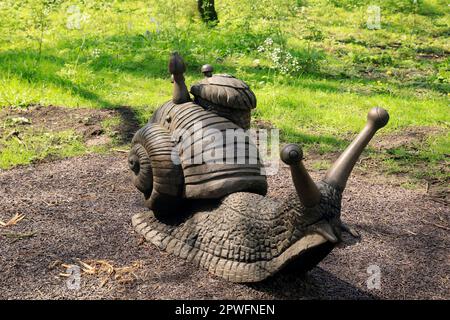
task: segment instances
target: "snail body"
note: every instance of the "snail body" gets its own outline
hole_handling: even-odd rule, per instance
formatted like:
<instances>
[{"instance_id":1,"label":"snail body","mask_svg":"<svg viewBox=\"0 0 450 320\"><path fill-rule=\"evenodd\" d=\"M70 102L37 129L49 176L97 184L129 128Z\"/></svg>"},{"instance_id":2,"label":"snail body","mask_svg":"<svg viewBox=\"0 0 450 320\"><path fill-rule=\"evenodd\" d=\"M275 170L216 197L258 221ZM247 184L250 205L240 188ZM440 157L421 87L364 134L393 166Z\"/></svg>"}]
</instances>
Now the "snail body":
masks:
<instances>
[{"instance_id":1,"label":"snail body","mask_svg":"<svg viewBox=\"0 0 450 320\"><path fill-rule=\"evenodd\" d=\"M132 220L135 230L160 249L187 260L226 280L234 282L258 282L274 274L294 260L297 267L305 271L314 266L331 251L340 234L339 223L339 213L340 209L328 204L326 200L332 198L333 203L340 203L341 194L323 182L318 186L323 195L323 201L316 208L304 208L296 194L291 194L286 202L280 203L255 193L243 192L232 193L213 204L199 204L194 207L186 208L182 215L169 220L160 219L151 211L143 212L134 216ZM301 258L310 248L316 248L307 259ZM321 215L323 211L327 212L327 216Z\"/></svg>"}]
</instances>

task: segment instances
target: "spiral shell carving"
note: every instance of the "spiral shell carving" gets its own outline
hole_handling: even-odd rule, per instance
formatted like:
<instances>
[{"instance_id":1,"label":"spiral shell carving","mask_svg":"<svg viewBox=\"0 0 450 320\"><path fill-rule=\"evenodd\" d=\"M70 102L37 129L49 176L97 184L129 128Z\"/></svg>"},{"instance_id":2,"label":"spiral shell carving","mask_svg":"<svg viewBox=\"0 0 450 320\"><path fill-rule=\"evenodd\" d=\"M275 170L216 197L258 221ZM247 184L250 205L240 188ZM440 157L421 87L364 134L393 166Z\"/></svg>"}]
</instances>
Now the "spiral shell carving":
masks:
<instances>
[{"instance_id":1,"label":"spiral shell carving","mask_svg":"<svg viewBox=\"0 0 450 320\"><path fill-rule=\"evenodd\" d=\"M156 211L165 211L176 208L182 195L183 187L183 176L181 166L176 164L172 158L172 152L174 144L171 140L171 135L165 128L157 124L150 123L139 130L135 135L132 141L132 148L129 155L129 166L133 173L133 182L136 188L144 194L146 207L152 208Z\"/></svg>"}]
</instances>

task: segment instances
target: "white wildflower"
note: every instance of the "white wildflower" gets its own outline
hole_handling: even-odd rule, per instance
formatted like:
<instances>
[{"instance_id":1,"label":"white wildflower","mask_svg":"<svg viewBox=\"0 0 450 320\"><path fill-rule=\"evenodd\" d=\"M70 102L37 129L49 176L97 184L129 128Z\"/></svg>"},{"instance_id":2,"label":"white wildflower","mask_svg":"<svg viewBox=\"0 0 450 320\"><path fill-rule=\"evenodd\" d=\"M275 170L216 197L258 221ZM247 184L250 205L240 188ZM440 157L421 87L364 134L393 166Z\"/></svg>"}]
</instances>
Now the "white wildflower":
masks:
<instances>
[{"instance_id":1,"label":"white wildflower","mask_svg":"<svg viewBox=\"0 0 450 320\"><path fill-rule=\"evenodd\" d=\"M88 14L82 13L77 5L72 5L68 7L67 12L68 16L67 17L66 27L69 29L81 29L82 25L87 23L89 21L90 15Z\"/></svg>"},{"instance_id":2,"label":"white wildflower","mask_svg":"<svg viewBox=\"0 0 450 320\"><path fill-rule=\"evenodd\" d=\"M277 70L283 74L290 74L298 72L302 70L302 66L300 65L299 60L292 55L289 51L285 50L273 42L272 38L267 38L262 45L260 45L257 49L258 52L262 53L264 52L266 56L272 63L271 68ZM255 65L259 65L259 59L255 59L253 63Z\"/></svg>"},{"instance_id":3,"label":"white wildflower","mask_svg":"<svg viewBox=\"0 0 450 320\"><path fill-rule=\"evenodd\" d=\"M271 46L273 45L273 41L272 38L268 37L270 38L266 38L265 42L264 40L264 45L267 46Z\"/></svg>"},{"instance_id":4,"label":"white wildflower","mask_svg":"<svg viewBox=\"0 0 450 320\"><path fill-rule=\"evenodd\" d=\"M93 58L99 58L101 54L101 50L99 49L94 49L91 54Z\"/></svg>"}]
</instances>

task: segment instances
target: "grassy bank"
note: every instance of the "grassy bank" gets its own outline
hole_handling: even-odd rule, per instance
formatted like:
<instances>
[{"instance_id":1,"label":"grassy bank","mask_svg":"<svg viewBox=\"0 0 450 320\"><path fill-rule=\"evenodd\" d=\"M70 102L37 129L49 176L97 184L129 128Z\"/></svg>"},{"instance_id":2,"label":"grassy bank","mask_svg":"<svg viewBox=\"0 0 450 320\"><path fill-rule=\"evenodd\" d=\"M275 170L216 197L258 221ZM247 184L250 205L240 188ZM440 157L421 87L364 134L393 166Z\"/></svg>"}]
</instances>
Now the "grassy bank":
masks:
<instances>
[{"instance_id":1,"label":"grassy bank","mask_svg":"<svg viewBox=\"0 0 450 320\"><path fill-rule=\"evenodd\" d=\"M2 0L0 7L0 106L26 107L33 104L71 107L104 108L130 106L143 124L154 109L171 96L171 86L166 66L169 52L178 50L188 63L187 82L191 83L200 78L199 67L205 63L213 64L217 72L231 73L249 83L258 97L258 107L253 118L266 121L281 129L284 141L303 143L310 152L326 153L341 150L362 126L368 109L374 106L381 106L389 110L392 122L383 131L387 140L410 130L431 128L421 140L409 140L403 145L386 146L383 150L369 149L369 154L381 162L389 172L408 172L417 177L448 179L449 134L449 57L450 9L446 1L372 1L370 5L378 5L381 11L380 29L368 29L368 4L363 1L348 0L270 1L216 1L220 22L212 29L198 20L195 1L22 1ZM13 141L3 137L0 144L9 148ZM62 148L61 156L70 155L72 149ZM1 157L9 157L8 153L2 152Z\"/></svg>"}]
</instances>

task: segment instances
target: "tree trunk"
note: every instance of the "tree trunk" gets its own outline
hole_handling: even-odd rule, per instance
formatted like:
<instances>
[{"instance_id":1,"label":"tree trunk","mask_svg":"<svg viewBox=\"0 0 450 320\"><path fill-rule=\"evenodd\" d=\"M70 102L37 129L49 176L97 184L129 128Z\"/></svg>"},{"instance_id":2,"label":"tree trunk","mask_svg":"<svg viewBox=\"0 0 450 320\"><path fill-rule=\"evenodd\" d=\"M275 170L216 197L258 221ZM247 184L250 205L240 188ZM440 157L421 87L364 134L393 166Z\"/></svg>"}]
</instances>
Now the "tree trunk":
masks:
<instances>
[{"instance_id":1,"label":"tree trunk","mask_svg":"<svg viewBox=\"0 0 450 320\"><path fill-rule=\"evenodd\" d=\"M204 22L210 24L214 25L217 24L218 20L217 11L216 13L215 7L214 0L197 0L198 4L198 9L201 17Z\"/></svg>"}]
</instances>

